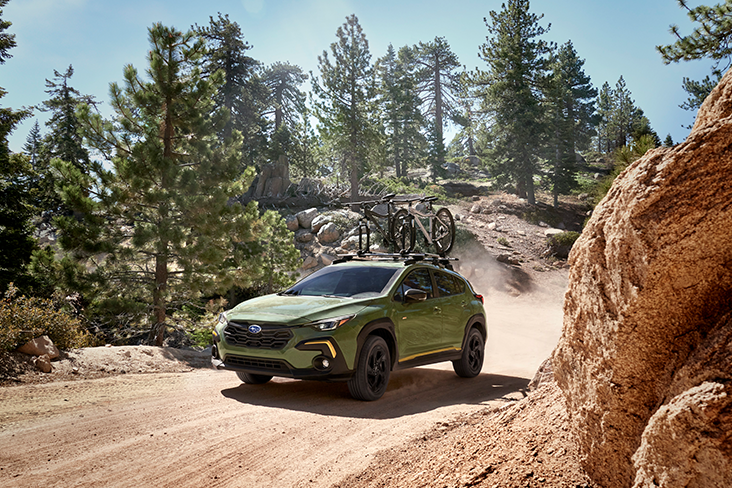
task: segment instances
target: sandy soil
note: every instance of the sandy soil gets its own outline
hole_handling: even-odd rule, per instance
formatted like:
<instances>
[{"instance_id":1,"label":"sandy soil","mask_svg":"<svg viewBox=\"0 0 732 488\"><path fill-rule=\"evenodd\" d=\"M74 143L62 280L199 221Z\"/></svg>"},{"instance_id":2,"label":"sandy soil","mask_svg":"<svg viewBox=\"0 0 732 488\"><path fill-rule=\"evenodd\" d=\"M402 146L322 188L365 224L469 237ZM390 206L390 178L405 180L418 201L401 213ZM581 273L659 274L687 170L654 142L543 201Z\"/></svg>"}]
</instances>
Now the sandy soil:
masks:
<instances>
[{"instance_id":1,"label":"sandy soil","mask_svg":"<svg viewBox=\"0 0 732 488\"><path fill-rule=\"evenodd\" d=\"M344 383L324 383L277 379L265 385L242 385L233 373L210 370L206 354L140 346L97 348L69 353L50 375L26 372L15 385L0 388L0 486L26 487L53 486L259 487L490 486L589 486L579 466L560 393L551 384L527 395L526 387L539 365L551 354L561 331L563 293L566 287L566 270L528 255L522 267L499 265L488 249L467 251L460 264L480 293L485 295L490 335L482 374L471 380L457 378L449 363L395 372L385 396L377 402L352 401ZM495 240L488 230L480 236L486 243Z\"/></svg>"}]
</instances>

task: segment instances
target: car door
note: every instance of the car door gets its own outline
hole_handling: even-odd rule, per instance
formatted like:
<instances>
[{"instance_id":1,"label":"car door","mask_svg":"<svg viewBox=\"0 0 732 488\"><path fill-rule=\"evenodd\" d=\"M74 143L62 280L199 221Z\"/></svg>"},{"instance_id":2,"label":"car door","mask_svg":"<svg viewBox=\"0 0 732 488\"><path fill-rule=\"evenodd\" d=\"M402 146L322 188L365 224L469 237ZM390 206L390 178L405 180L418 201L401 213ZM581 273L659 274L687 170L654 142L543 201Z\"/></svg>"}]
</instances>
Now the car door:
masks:
<instances>
[{"instance_id":1,"label":"car door","mask_svg":"<svg viewBox=\"0 0 732 488\"><path fill-rule=\"evenodd\" d=\"M397 288L393 297L392 320L395 325L395 331L397 336L399 357L400 362L408 361L430 353L440 348L442 340L442 318L439 310L435 310L434 289L429 269L425 268L416 268L407 274ZM425 301L408 303L404 301L405 292L411 288L419 289L428 293Z\"/></svg>"},{"instance_id":2,"label":"car door","mask_svg":"<svg viewBox=\"0 0 732 488\"><path fill-rule=\"evenodd\" d=\"M439 309L443 321L441 347L461 349L466 325L471 314L470 303L465 296L465 285L460 279L448 273L440 271L434 271L435 282L437 295L434 307Z\"/></svg>"}]
</instances>

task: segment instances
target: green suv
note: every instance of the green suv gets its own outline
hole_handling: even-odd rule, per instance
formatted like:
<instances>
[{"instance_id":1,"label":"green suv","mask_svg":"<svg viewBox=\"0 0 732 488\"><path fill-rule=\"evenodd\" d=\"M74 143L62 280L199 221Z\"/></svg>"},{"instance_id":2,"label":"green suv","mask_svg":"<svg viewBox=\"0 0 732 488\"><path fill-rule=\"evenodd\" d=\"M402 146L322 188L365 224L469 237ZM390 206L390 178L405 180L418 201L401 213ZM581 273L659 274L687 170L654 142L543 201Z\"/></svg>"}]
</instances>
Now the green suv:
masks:
<instances>
[{"instance_id":1,"label":"green suv","mask_svg":"<svg viewBox=\"0 0 732 488\"><path fill-rule=\"evenodd\" d=\"M462 377L476 377L482 368L487 330L482 296L477 294L467 280L450 270L449 261L416 256L408 259L385 258L377 259L345 258L308 276L284 292L247 300L222 314L213 334L212 361L215 368L234 370L245 384L266 384L273 376L347 382L351 395L358 400L376 400L384 394L392 370L452 360L455 372Z\"/></svg>"}]
</instances>

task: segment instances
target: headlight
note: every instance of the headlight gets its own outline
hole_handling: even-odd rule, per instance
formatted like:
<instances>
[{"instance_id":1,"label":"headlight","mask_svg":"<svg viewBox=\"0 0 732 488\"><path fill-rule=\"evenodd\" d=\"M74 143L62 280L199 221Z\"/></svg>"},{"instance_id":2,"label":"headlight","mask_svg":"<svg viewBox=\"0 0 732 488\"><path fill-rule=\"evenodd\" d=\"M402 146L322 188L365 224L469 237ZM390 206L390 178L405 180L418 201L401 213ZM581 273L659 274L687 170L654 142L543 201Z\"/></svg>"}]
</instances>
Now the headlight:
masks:
<instances>
[{"instance_id":1,"label":"headlight","mask_svg":"<svg viewBox=\"0 0 732 488\"><path fill-rule=\"evenodd\" d=\"M339 327L347 322L352 319L356 315L349 315L336 318L322 320L308 324L317 330L324 331L328 331L333 330Z\"/></svg>"}]
</instances>

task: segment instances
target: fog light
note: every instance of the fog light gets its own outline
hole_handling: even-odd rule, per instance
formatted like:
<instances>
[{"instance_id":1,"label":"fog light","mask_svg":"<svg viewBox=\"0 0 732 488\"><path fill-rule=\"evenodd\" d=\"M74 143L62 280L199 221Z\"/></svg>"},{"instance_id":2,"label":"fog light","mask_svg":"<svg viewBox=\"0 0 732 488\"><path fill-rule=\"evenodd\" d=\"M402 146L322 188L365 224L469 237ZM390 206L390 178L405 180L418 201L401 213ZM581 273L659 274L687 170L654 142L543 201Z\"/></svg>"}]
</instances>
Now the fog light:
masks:
<instances>
[{"instance_id":1,"label":"fog light","mask_svg":"<svg viewBox=\"0 0 732 488\"><path fill-rule=\"evenodd\" d=\"M313 366L318 370L326 370L330 368L331 366L330 359L324 356L319 356L313 359Z\"/></svg>"}]
</instances>

